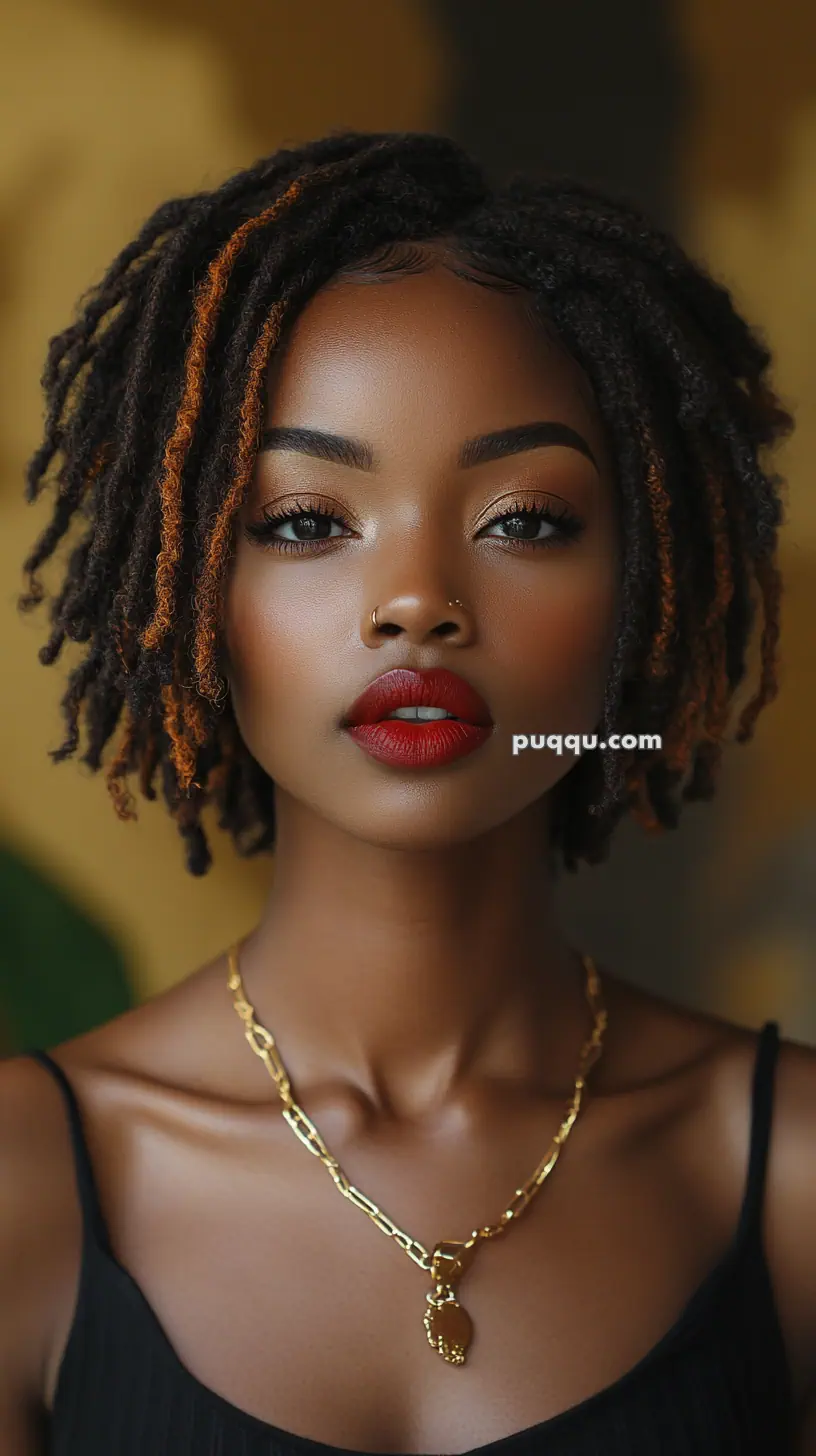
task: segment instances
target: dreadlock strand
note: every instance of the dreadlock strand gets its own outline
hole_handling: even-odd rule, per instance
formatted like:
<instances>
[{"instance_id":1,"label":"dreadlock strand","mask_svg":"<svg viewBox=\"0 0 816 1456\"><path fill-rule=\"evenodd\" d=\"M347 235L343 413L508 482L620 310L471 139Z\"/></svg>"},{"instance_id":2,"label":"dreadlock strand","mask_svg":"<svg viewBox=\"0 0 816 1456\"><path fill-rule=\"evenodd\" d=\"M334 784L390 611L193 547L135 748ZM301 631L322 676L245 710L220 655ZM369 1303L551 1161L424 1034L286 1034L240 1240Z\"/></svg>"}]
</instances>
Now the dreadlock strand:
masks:
<instances>
[{"instance_id":1,"label":"dreadlock strand","mask_svg":"<svg viewBox=\"0 0 816 1456\"><path fill-rule=\"evenodd\" d=\"M265 322L250 357L245 397L241 412L236 465L231 485L215 523L206 552L201 582L197 593L199 605L194 657L200 692L207 697L217 701L221 694L221 686L213 665L219 607L218 593L229 543L232 517L242 503L254 464L263 394L262 386L270 352L280 331L283 308L279 305L273 308Z\"/></svg>"},{"instance_id":2,"label":"dreadlock strand","mask_svg":"<svg viewBox=\"0 0 816 1456\"><path fill-rule=\"evenodd\" d=\"M760 682L758 690L742 711L736 735L737 742L744 743L752 738L756 722L760 712L775 697L778 690L777 663L777 649L780 633L780 609L782 593L782 579L778 568L770 556L764 556L757 559L754 565L756 579L760 588L764 617L760 648L761 662Z\"/></svg>"},{"instance_id":3,"label":"dreadlock strand","mask_svg":"<svg viewBox=\"0 0 816 1456\"><path fill-rule=\"evenodd\" d=\"M141 795L152 802L156 800L156 792L153 786L153 781L161 756L161 747L160 734L155 725L151 725L147 732L139 763L139 783Z\"/></svg>"},{"instance_id":4,"label":"dreadlock strand","mask_svg":"<svg viewBox=\"0 0 816 1456\"><path fill-rule=\"evenodd\" d=\"M113 801L115 812L120 820L132 820L138 817L133 798L125 782L127 774L133 766L133 749L136 736L136 721L131 717L126 724L118 750L106 773L106 782L108 791Z\"/></svg>"},{"instance_id":5,"label":"dreadlock strand","mask_svg":"<svg viewBox=\"0 0 816 1456\"><path fill-rule=\"evenodd\" d=\"M73 755L79 744L79 717L84 699L90 687L97 679L105 661L105 644L101 641L96 641L84 661L69 674L68 685L61 704L66 730L64 741L57 749L49 751L49 755L55 764Z\"/></svg>"},{"instance_id":6,"label":"dreadlock strand","mask_svg":"<svg viewBox=\"0 0 816 1456\"><path fill-rule=\"evenodd\" d=\"M206 744L210 736L211 726L208 720L205 701L195 688L185 688L182 706L182 714L186 737L195 747L201 747Z\"/></svg>"},{"instance_id":7,"label":"dreadlock strand","mask_svg":"<svg viewBox=\"0 0 816 1456\"><path fill-rule=\"evenodd\" d=\"M693 655L684 695L680 701L663 737L662 757L671 772L684 773L690 764L706 710L711 686L710 669L704 649L700 647L698 639L698 646Z\"/></svg>"},{"instance_id":8,"label":"dreadlock strand","mask_svg":"<svg viewBox=\"0 0 816 1456\"><path fill-rule=\"evenodd\" d=\"M652 677L659 678L665 676L669 669L669 657L676 618L676 579L674 569L670 520L670 504L665 485L665 467L653 444L648 439L645 443L647 461L646 486L657 540L660 588L660 620L652 646L647 670Z\"/></svg>"},{"instance_id":9,"label":"dreadlock strand","mask_svg":"<svg viewBox=\"0 0 816 1456\"><path fill-rule=\"evenodd\" d=\"M20 596L18 603L21 610L26 610L42 600L43 590L41 583L36 579L36 571L53 553L56 546L68 530L72 517L82 498L93 486L107 462L108 447L106 443L96 447L90 468L82 478L76 491L67 490L59 494L52 521L42 534L23 564L23 570L29 577L28 593ZM88 547L93 537L89 536L87 540Z\"/></svg>"},{"instance_id":10,"label":"dreadlock strand","mask_svg":"<svg viewBox=\"0 0 816 1456\"><path fill-rule=\"evenodd\" d=\"M154 616L142 636L142 645L147 649L155 648L171 628L173 613L173 578L175 565L181 554L181 476L197 419L203 394L206 357L232 267L246 240L252 232L274 220L302 193L302 183L295 180L272 205L240 226L210 265L206 281L196 296L192 336L185 363L185 385L175 428L167 443L159 488L162 504L162 543L156 571L156 606Z\"/></svg>"},{"instance_id":11,"label":"dreadlock strand","mask_svg":"<svg viewBox=\"0 0 816 1456\"><path fill-rule=\"evenodd\" d=\"M714 640L713 657L712 689L704 726L711 744L705 753L711 772L719 762L722 735L727 725L730 694L728 670L727 618L734 591L734 585L722 479L719 472L707 471L706 476L714 550L714 569L716 588L704 629L707 639L710 633Z\"/></svg>"},{"instance_id":12,"label":"dreadlock strand","mask_svg":"<svg viewBox=\"0 0 816 1456\"><path fill-rule=\"evenodd\" d=\"M647 833L657 833L664 827L651 799L644 768L633 768L627 776L626 785L630 798L630 813L635 820Z\"/></svg>"},{"instance_id":13,"label":"dreadlock strand","mask_svg":"<svg viewBox=\"0 0 816 1456\"><path fill-rule=\"evenodd\" d=\"M170 755L176 774L179 790L184 793L188 790L195 776L196 758L195 750L189 739L185 730L183 693L177 682L173 681L162 688L161 695L164 706L164 729L170 741Z\"/></svg>"}]
</instances>

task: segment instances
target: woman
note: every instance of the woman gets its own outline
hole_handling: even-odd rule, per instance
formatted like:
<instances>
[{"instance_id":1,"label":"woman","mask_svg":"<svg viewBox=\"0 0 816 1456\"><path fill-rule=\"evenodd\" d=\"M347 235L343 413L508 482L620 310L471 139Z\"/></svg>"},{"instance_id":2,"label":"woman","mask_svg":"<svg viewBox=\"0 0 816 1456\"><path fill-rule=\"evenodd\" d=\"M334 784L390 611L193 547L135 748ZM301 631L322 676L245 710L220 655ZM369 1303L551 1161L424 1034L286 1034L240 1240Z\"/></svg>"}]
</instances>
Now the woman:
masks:
<instances>
[{"instance_id":1,"label":"woman","mask_svg":"<svg viewBox=\"0 0 816 1456\"><path fill-rule=\"evenodd\" d=\"M54 518L28 559L30 606L44 595L36 574L78 513L91 522L71 557L41 660L55 662L66 637L88 644L63 698L68 731L57 760L77 752L82 712L92 769L122 724L106 774L119 814L134 815L128 775L175 816L194 875L209 867L202 813L211 802L243 855L275 848L275 873L262 919L246 938L163 994L86 1035L2 1067L2 1439L12 1456L312 1452L693 1453L816 1451L816 1254L809 1226L816 1211L816 1058L806 1048L665 1002L580 955L558 927L551 888L559 866L600 860L623 813L671 827L682 798L711 797L758 600L762 601L761 678L736 727L743 741L776 687L778 490L759 456L791 423L765 381L770 357L713 282L633 210L564 180L490 190L477 167L447 138L344 132L262 161L216 190L162 206L50 348L45 439L29 470L32 499L60 456ZM631 734L617 751L554 736Z\"/></svg>"}]
</instances>

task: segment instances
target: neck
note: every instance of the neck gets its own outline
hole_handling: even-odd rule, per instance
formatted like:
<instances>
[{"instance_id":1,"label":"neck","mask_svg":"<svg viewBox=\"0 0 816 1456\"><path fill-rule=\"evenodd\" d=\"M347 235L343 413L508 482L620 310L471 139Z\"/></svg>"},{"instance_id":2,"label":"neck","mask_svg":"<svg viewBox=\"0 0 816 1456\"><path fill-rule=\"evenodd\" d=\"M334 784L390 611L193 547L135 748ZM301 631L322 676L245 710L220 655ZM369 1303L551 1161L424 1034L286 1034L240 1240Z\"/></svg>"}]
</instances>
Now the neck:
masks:
<instances>
[{"instance_id":1,"label":"neck","mask_svg":"<svg viewBox=\"0 0 816 1456\"><path fill-rule=\"evenodd\" d=\"M546 827L540 806L476 840L442 849L390 849L362 842L324 822L277 791L277 843L273 883L261 920L241 946L240 966L246 992L259 1020L271 1031L296 1086L314 1080L352 1085L380 1112L407 1119L437 1114L488 1081L522 1092L569 1087L575 1075L580 1047L592 1027L580 957L565 942L554 911L553 888L545 852Z\"/></svg>"}]
</instances>

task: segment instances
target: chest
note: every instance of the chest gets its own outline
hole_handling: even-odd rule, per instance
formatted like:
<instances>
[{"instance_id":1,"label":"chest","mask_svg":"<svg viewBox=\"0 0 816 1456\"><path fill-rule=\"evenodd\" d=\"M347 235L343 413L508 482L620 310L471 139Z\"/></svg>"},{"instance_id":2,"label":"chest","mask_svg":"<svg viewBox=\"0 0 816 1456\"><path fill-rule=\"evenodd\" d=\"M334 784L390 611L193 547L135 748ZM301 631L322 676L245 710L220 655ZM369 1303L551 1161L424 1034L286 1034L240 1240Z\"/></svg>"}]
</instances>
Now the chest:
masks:
<instances>
[{"instance_id":1,"label":"chest","mask_svg":"<svg viewBox=\"0 0 816 1456\"><path fill-rule=\"evenodd\" d=\"M128 1156L108 1161L100 1180L117 1258L137 1281L175 1354L196 1380L262 1421L320 1442L366 1451L464 1451L551 1419L612 1384L641 1360L676 1321L687 1300L722 1254L737 1218L740 1189L722 1204L707 1204L673 1138L592 1132L568 1144L523 1217L501 1237L485 1242L457 1291L473 1323L473 1340L464 1366L449 1365L431 1348L423 1325L431 1279L361 1210L338 1192L327 1171L278 1118L268 1136L225 1142L216 1129L196 1139L174 1137L168 1127L142 1126ZM325 1116L324 1133L352 1182L402 1229L430 1249L441 1239L465 1239L475 1226L496 1222L548 1143L526 1127L481 1141L383 1136L343 1147L342 1129Z\"/></svg>"}]
</instances>

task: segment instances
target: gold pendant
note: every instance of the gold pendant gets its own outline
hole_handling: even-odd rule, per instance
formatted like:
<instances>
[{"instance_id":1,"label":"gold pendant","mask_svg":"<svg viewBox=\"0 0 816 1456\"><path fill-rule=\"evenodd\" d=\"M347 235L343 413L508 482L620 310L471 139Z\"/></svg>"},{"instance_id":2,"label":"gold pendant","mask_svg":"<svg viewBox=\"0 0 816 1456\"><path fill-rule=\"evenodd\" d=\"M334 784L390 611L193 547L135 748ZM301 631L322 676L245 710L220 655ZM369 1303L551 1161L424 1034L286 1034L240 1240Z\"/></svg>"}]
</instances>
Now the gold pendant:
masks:
<instances>
[{"instance_id":1,"label":"gold pendant","mask_svg":"<svg viewBox=\"0 0 816 1456\"><path fill-rule=\"evenodd\" d=\"M424 1325L430 1345L448 1364L464 1365L473 1334L473 1325L468 1313L461 1307L452 1288L469 1268L482 1241L476 1230L467 1241L442 1241L435 1246L431 1271L435 1288L425 1296L429 1307L424 1316Z\"/></svg>"},{"instance_id":2,"label":"gold pendant","mask_svg":"<svg viewBox=\"0 0 816 1456\"><path fill-rule=\"evenodd\" d=\"M435 1294L430 1292L425 1296L430 1307L425 1313L424 1324L430 1345L446 1362L455 1365L463 1365L472 1339L473 1327L470 1317L457 1301L451 1290L438 1286Z\"/></svg>"}]
</instances>

